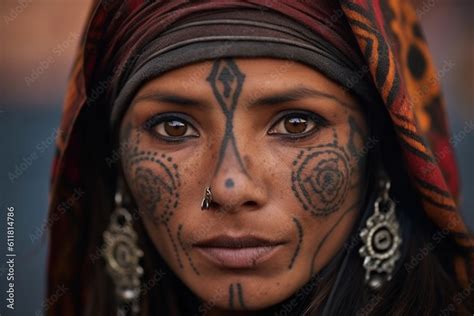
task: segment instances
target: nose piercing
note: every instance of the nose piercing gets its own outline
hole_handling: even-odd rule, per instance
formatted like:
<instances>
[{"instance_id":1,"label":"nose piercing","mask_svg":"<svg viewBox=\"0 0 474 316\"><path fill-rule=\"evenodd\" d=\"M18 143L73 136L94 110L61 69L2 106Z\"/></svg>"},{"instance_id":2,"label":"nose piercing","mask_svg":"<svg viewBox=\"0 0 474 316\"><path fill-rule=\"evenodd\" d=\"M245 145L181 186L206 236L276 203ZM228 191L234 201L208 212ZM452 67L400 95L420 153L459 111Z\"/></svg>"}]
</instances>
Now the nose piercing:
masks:
<instances>
[{"instance_id":1,"label":"nose piercing","mask_svg":"<svg viewBox=\"0 0 474 316\"><path fill-rule=\"evenodd\" d=\"M203 199L201 203L201 210L206 210L210 208L210 205L212 201L212 194L211 189L210 187L206 187L205 190L205 194Z\"/></svg>"}]
</instances>

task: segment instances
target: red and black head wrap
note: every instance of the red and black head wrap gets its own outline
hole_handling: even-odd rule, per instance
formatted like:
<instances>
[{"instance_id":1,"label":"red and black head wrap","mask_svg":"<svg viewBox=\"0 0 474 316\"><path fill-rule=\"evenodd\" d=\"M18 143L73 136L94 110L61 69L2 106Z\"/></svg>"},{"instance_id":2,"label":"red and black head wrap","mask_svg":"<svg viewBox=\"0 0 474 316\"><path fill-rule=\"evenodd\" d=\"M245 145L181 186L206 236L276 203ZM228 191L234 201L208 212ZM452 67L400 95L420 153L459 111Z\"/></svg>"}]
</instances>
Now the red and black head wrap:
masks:
<instances>
[{"instance_id":1,"label":"red and black head wrap","mask_svg":"<svg viewBox=\"0 0 474 316\"><path fill-rule=\"evenodd\" d=\"M195 13L176 22L163 31L152 30L149 38L134 50L118 57L120 71L115 71L110 97L112 108L112 125L119 122L124 111L130 103L138 88L148 81L171 69L196 62L218 58L233 57L270 57L300 62L317 69L346 88L367 99L375 98L375 92L369 80L361 80L359 71L364 63L362 57L355 48L357 42L350 31L325 29L326 38L292 19L275 11L252 8L229 8ZM343 44L340 48L333 45L331 41ZM139 28L135 32L142 34L143 30ZM366 79L368 75L364 72L362 78Z\"/></svg>"},{"instance_id":2,"label":"red and black head wrap","mask_svg":"<svg viewBox=\"0 0 474 316\"><path fill-rule=\"evenodd\" d=\"M449 137L439 85L433 82L435 71L424 40L421 35L414 8L405 1L360 0L330 1L260 1L256 0L234 1L163 1L128 0L124 1L98 1L93 7L71 74L61 126L62 133L57 141L58 150L53 169L50 211L49 215L52 220L49 262L49 290L53 292L57 285L70 282L79 271L81 259L74 250L84 234L84 220L87 210L79 199L65 214L61 214L58 205L82 185L81 174L88 172L78 160L78 154L87 143L78 129L81 116L87 107L102 107L109 117L102 132L106 133L119 122L133 95L142 84L168 70L190 63L220 57L272 57L295 60L316 68L328 77L367 101L368 106L384 106L389 115L402 151L400 164L407 172L428 218L441 230L446 230L459 246L471 254L474 249L474 241L461 217L456 204L459 191L457 170ZM465 283L474 272L471 257L455 257L453 263L459 280ZM69 292L58 310L69 311L67 307L77 293ZM415 50L418 62L414 63L411 57ZM419 93L428 87L429 93Z\"/></svg>"}]
</instances>

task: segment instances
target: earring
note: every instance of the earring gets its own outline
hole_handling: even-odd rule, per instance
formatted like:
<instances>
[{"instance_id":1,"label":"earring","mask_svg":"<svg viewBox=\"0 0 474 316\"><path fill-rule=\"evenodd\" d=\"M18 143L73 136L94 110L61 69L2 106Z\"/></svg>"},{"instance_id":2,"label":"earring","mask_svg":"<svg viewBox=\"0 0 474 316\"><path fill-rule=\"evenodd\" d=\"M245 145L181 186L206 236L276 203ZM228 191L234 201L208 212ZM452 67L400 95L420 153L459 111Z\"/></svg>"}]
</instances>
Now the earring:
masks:
<instances>
[{"instance_id":1,"label":"earring","mask_svg":"<svg viewBox=\"0 0 474 316\"><path fill-rule=\"evenodd\" d=\"M143 254L142 250L137 247L137 235L132 225L132 215L122 205L122 195L118 191L115 196L115 209L111 216L110 223L107 229L103 234L105 243L104 248L104 257L107 264L107 270L115 285L115 292L118 303L117 315L128 315L127 310L131 309L131 315L138 315L139 311L140 278L143 273L143 268L139 265L139 261Z\"/></svg>"},{"instance_id":2,"label":"earring","mask_svg":"<svg viewBox=\"0 0 474 316\"><path fill-rule=\"evenodd\" d=\"M384 282L391 280L395 264L400 257L400 248L402 241L398 223L395 212L395 202L389 197L390 183L388 179L381 180L381 193L377 198L374 204L374 213L366 220L366 225L359 234L364 244L359 250L359 254L364 258L363 265L366 271L365 280L368 285L371 289L376 290L382 286Z\"/></svg>"},{"instance_id":3,"label":"earring","mask_svg":"<svg viewBox=\"0 0 474 316\"><path fill-rule=\"evenodd\" d=\"M206 210L210 208L210 205L212 201L212 194L211 189L210 187L206 187L205 190L205 194L203 199L201 203L201 210Z\"/></svg>"}]
</instances>

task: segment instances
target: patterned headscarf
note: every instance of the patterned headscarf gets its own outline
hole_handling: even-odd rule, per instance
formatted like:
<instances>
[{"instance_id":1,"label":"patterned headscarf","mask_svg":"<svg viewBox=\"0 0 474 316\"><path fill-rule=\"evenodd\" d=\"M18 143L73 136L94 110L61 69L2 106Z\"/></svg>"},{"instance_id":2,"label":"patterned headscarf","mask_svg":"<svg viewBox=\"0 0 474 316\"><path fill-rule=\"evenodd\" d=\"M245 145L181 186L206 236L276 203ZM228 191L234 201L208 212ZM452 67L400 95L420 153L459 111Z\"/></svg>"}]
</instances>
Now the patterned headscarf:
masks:
<instances>
[{"instance_id":1,"label":"patterned headscarf","mask_svg":"<svg viewBox=\"0 0 474 316\"><path fill-rule=\"evenodd\" d=\"M361 77L366 75L371 79L388 112L394 127L407 171L421 201L425 214L439 229L450 233L458 245L471 254L474 250L474 241L461 217L456 203L459 192L458 175L448 130L443 100L433 64L414 9L408 1L388 0L293 1L231 0L190 2L182 0L153 2L142 0L126 0L122 1L102 1L94 5L75 60L68 87L61 127L62 132L57 139L57 151L53 166L49 216L51 225L49 265L49 292L79 269L74 249L84 233L78 225L87 211L79 200L65 208L60 205L75 194L75 190L81 187L81 174L88 171L83 169L77 158L82 146L86 145L77 131L80 113L90 106L111 106L98 101L117 92L112 89L119 86L122 73L136 62L133 57L140 47L153 41L156 35L166 31L170 25L196 13L221 9L248 9L267 10L278 13L297 21L352 59L360 57L368 67ZM459 280L465 285L473 272L472 256L467 260L455 257L453 263Z\"/></svg>"}]
</instances>

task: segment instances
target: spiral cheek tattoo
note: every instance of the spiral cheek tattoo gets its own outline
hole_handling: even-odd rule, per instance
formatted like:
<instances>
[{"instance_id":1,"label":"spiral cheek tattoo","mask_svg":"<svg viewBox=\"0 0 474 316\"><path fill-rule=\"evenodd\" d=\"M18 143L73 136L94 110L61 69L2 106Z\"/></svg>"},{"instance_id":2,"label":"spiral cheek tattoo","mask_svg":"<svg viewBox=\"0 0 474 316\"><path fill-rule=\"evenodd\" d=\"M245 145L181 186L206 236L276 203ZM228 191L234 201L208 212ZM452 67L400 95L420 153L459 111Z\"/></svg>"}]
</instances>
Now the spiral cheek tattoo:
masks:
<instances>
[{"instance_id":1,"label":"spiral cheek tattoo","mask_svg":"<svg viewBox=\"0 0 474 316\"><path fill-rule=\"evenodd\" d=\"M170 221L174 214L179 202L179 190L181 183L177 165L170 156L153 151L140 150L142 130L138 129L134 130L130 125L124 127L124 132L122 137L125 141L125 150L122 156L122 161L125 173L129 181L129 185L135 196L138 207L145 215L150 216L157 227L164 226L171 243L176 256L179 267L183 268L177 245L170 228Z\"/></svg>"},{"instance_id":2,"label":"spiral cheek tattoo","mask_svg":"<svg viewBox=\"0 0 474 316\"><path fill-rule=\"evenodd\" d=\"M344 146L340 144L336 130L333 128L332 141L326 144L323 144L300 151L293 163L293 170L291 176L292 190L295 196L305 210L317 217L326 216L340 209L345 200L347 195L351 188L351 179L355 174L358 183L360 181L358 174L365 162L364 156L357 143L365 144L366 135L353 117L349 114L348 119L349 132L347 144Z\"/></svg>"},{"instance_id":3,"label":"spiral cheek tattoo","mask_svg":"<svg viewBox=\"0 0 474 316\"><path fill-rule=\"evenodd\" d=\"M357 182L361 180L357 173L364 162L356 143L358 137L364 144L365 135L352 116L348 116L349 136L346 146L340 144L336 130L333 129L332 141L327 144L323 144L300 151L293 163L293 170L291 175L292 191L304 210L318 218L325 217L340 210L352 188L357 187L358 182L351 186L352 175L357 175ZM347 214L357 209L360 204L360 197L342 212L335 222L322 237L316 246L310 264L310 278L314 273L316 258L324 244Z\"/></svg>"},{"instance_id":4,"label":"spiral cheek tattoo","mask_svg":"<svg viewBox=\"0 0 474 316\"><path fill-rule=\"evenodd\" d=\"M310 148L306 150L301 150L297 157L293 162L295 169L292 173L292 190L305 211L309 211L313 216L326 216L338 210L344 201L349 188L351 169L349 156L344 148L339 145L338 138L335 130L333 130L333 141L330 143Z\"/></svg>"}]
</instances>

